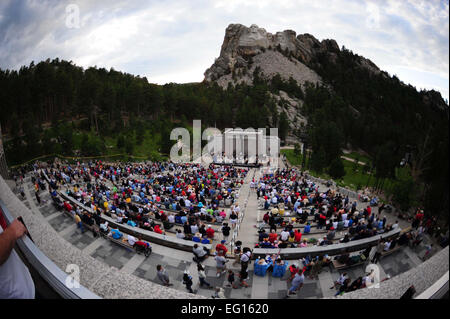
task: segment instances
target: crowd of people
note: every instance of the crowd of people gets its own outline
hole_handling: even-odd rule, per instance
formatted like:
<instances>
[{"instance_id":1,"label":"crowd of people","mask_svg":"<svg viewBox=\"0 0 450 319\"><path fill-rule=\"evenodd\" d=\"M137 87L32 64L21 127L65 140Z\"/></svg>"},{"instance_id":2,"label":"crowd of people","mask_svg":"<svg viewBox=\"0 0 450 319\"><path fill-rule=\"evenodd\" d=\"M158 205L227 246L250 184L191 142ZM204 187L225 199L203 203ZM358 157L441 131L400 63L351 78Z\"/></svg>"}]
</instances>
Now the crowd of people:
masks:
<instances>
[{"instance_id":1,"label":"crowd of people","mask_svg":"<svg viewBox=\"0 0 450 319\"><path fill-rule=\"evenodd\" d=\"M261 202L261 206L266 212L263 217L263 221L258 225L259 232L257 247L264 248L285 248L306 247L312 245L324 246L339 242L346 242L371 237L395 229L399 227L398 221L388 225L386 216L377 215L372 213L372 207L368 205L362 209L358 207L357 201L350 202L349 198L331 189L323 192L319 192L319 187L296 169L284 169L273 175L265 175L259 180L257 188L257 196ZM304 235L320 234L324 233L324 237L305 240ZM345 233L344 237L338 238L336 233L341 231ZM319 231L313 233L313 226Z\"/></svg>"},{"instance_id":2,"label":"crowd of people","mask_svg":"<svg viewBox=\"0 0 450 319\"><path fill-rule=\"evenodd\" d=\"M100 218L102 213L112 218L115 222L163 234L170 230L177 238L195 241L193 253L197 268L200 287L214 288L206 279L204 260L212 256L216 264L216 277L225 276L229 288L248 287L248 265L252 257L251 248L242 248L242 242L234 242L234 264L240 264L241 269L236 273L226 265L231 261L226 245L239 217L240 209L236 202L239 188L249 170L226 166L211 165L207 168L194 164L154 163L146 164L108 164L96 161L73 165L50 162L44 169L35 165L32 179L35 189L36 200L41 204L40 191L46 187L47 180L54 204L72 214L78 227L84 232L86 226L94 230L94 234L101 234L126 243L144 253L151 252L150 242L121 233L119 229L111 227ZM398 228L400 223L388 224L386 216L382 216L383 206L378 209L378 215L372 212L372 203L362 208L354 201L331 189L321 192L318 185L297 169L284 169L269 175L263 175L258 181L252 180L251 188L255 190L262 209L266 211L258 228L258 241L254 246L260 248L300 248L315 245L322 246L372 237ZM377 263L382 253L400 245L418 246L426 233L432 235L438 231L435 217L425 217L423 210L419 209L412 222L412 231L403 233L399 238L381 241L372 250L371 262ZM323 268L332 265L332 259L326 255L322 257L306 257L289 267L290 276L288 280L291 284L287 296L292 295L302 287L306 275L312 279L316 278ZM344 272L331 289L336 289L336 295L362 288L373 283L373 272L352 280ZM168 286L172 285L165 269L158 264L157 275L162 284ZM183 283L192 294L193 278L186 270L183 276ZM63 191L81 203L77 205L58 196L58 191ZM210 244L219 238L217 231L221 234L220 241L211 252L200 244ZM271 268L285 262L278 257L271 257ZM339 260L343 263L349 263L350 256L343 254ZM427 245L424 260L431 255L432 245ZM222 206L228 200L231 207L228 215ZM223 297L223 290L216 288L215 298ZM313 234L325 234L320 239L306 238ZM361 255L369 259L369 248ZM336 236L341 231L345 233L343 237ZM19 192L25 197L23 187Z\"/></svg>"},{"instance_id":3,"label":"crowd of people","mask_svg":"<svg viewBox=\"0 0 450 319\"><path fill-rule=\"evenodd\" d=\"M66 194L72 197L93 211L94 215L103 213L118 222L162 234L169 230L177 237L205 244L212 242L216 231L220 231L225 240L229 237L231 229L235 227L240 211L239 205L235 202L238 197L238 189L249 170L231 167L210 165L209 169L193 164L154 163L146 165L140 164L118 165L106 164L100 161L73 165L52 164L44 170L48 178L53 197L58 205L63 205L67 209L71 204L58 202L56 189L65 189ZM77 213L87 221L94 216L77 206ZM229 216L220 204L229 199L232 206ZM213 225L219 225L215 231ZM183 228L174 229L177 225Z\"/></svg>"}]
</instances>

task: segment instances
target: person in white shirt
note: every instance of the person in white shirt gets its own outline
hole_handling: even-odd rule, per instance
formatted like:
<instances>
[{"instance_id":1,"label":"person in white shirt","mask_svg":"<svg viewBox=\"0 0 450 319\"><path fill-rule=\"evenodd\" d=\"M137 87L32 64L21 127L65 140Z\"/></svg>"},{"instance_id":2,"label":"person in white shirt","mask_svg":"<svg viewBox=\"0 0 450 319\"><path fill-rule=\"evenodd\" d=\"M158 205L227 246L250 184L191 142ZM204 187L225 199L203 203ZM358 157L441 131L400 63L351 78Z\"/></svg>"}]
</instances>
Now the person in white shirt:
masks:
<instances>
[{"instance_id":1,"label":"person in white shirt","mask_svg":"<svg viewBox=\"0 0 450 319\"><path fill-rule=\"evenodd\" d=\"M280 235L281 240L283 241L287 241L289 238L289 233L286 229L282 231Z\"/></svg>"},{"instance_id":2,"label":"person in white shirt","mask_svg":"<svg viewBox=\"0 0 450 319\"><path fill-rule=\"evenodd\" d=\"M169 213L168 219L169 223L175 223L175 219L174 215L170 214Z\"/></svg>"},{"instance_id":3,"label":"person in white shirt","mask_svg":"<svg viewBox=\"0 0 450 319\"><path fill-rule=\"evenodd\" d=\"M342 221L344 221L344 223L347 219L348 214L347 213L343 213L342 216Z\"/></svg>"},{"instance_id":4,"label":"person in white shirt","mask_svg":"<svg viewBox=\"0 0 450 319\"><path fill-rule=\"evenodd\" d=\"M26 229L20 221L15 220L4 230L0 225L0 299L35 299L35 286L29 271L17 254L13 249L17 240L26 234Z\"/></svg>"},{"instance_id":5,"label":"person in white shirt","mask_svg":"<svg viewBox=\"0 0 450 319\"><path fill-rule=\"evenodd\" d=\"M332 226L336 231L338 224L338 222L336 220L334 222L333 220Z\"/></svg>"},{"instance_id":6,"label":"person in white shirt","mask_svg":"<svg viewBox=\"0 0 450 319\"><path fill-rule=\"evenodd\" d=\"M135 246L133 245L135 244L137 240L134 236L130 235L128 235L128 239L127 237L128 242L131 246Z\"/></svg>"},{"instance_id":7,"label":"person in white shirt","mask_svg":"<svg viewBox=\"0 0 450 319\"><path fill-rule=\"evenodd\" d=\"M177 229L176 237L179 239L183 239L185 238L185 234L179 229Z\"/></svg>"},{"instance_id":8,"label":"person in white shirt","mask_svg":"<svg viewBox=\"0 0 450 319\"><path fill-rule=\"evenodd\" d=\"M193 224L192 226L191 224L191 233L194 234L198 233L199 232L199 228L198 228L197 224Z\"/></svg>"},{"instance_id":9,"label":"person in white shirt","mask_svg":"<svg viewBox=\"0 0 450 319\"><path fill-rule=\"evenodd\" d=\"M347 274L348 273L342 273L339 278L330 289L336 288L337 286L341 286L344 282L345 280L349 278Z\"/></svg>"},{"instance_id":10,"label":"person in white shirt","mask_svg":"<svg viewBox=\"0 0 450 319\"><path fill-rule=\"evenodd\" d=\"M391 241L386 241L384 245L384 251L388 251L390 249Z\"/></svg>"},{"instance_id":11,"label":"person in white shirt","mask_svg":"<svg viewBox=\"0 0 450 319\"><path fill-rule=\"evenodd\" d=\"M392 226L392 228L393 230L399 227L398 221L396 221Z\"/></svg>"}]
</instances>

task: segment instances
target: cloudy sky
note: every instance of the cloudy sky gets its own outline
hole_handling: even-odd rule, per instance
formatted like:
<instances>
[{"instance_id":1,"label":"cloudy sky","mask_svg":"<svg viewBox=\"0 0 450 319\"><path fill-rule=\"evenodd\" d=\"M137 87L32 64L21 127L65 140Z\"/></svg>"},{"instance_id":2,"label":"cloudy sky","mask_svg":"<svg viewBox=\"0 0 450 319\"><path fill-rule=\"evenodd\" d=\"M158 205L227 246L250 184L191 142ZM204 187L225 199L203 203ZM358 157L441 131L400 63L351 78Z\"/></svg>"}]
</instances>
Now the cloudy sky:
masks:
<instances>
[{"instance_id":1,"label":"cloudy sky","mask_svg":"<svg viewBox=\"0 0 450 319\"><path fill-rule=\"evenodd\" d=\"M147 77L150 82L163 84L169 82L197 82L203 80L203 74L219 54L226 27L231 23L256 24L272 33L289 29L302 33L310 33L320 40L330 38L354 52L370 59L382 69L419 89L437 89L447 100L449 95L449 0L325 0L321 1L299 0L170 0L148 1L118 0L98 1L76 0L69 1L51 0L0 0L0 68L17 69L30 63L57 57L71 61L83 67L95 66L109 68Z\"/></svg>"}]
</instances>

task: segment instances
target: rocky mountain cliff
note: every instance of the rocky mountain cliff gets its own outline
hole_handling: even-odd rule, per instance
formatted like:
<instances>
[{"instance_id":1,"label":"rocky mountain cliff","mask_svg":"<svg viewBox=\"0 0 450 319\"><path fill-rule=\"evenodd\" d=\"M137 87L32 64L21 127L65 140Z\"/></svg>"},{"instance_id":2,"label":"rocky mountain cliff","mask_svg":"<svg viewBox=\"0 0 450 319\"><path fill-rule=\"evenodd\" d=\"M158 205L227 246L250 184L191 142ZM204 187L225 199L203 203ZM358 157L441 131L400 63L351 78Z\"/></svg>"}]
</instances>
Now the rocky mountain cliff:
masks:
<instances>
[{"instance_id":1,"label":"rocky mountain cliff","mask_svg":"<svg viewBox=\"0 0 450 319\"><path fill-rule=\"evenodd\" d=\"M341 51L335 40L326 40L320 41L310 34L304 34L296 35L296 31L288 30L272 34L254 24L249 27L239 24L230 24L227 28L219 56L211 67L205 71L205 82L217 82L220 87L225 88L230 84L234 85L242 83L252 85L254 78L254 73L257 68L261 77L269 80L278 74L285 80L294 79L300 86L304 87L306 83L319 84L326 84L315 70L319 55L325 55L329 61L335 61ZM288 97L286 93L282 91L278 94L273 94L279 112L285 111L290 123L290 140L295 140L294 132L298 132L307 125L307 120L302 114L302 100ZM374 63L367 59L360 57L357 62L360 66L369 70L375 74L382 73Z\"/></svg>"},{"instance_id":2,"label":"rocky mountain cliff","mask_svg":"<svg viewBox=\"0 0 450 319\"><path fill-rule=\"evenodd\" d=\"M265 78L271 78L277 73L284 79L294 78L301 86L306 82L321 83L322 79L311 67L319 54L326 54L331 61L335 60L340 49L335 40L326 40L320 41L310 34L301 34L297 36L295 31L287 30L273 34L269 33L263 28L253 25L249 27L239 24L230 24L227 28L219 56L211 67L204 72L206 82L215 81L224 88L230 83L239 83L243 82L251 84L255 68L259 66ZM360 66L369 69L376 74L381 72L377 66L369 60L361 57L359 62Z\"/></svg>"}]
</instances>

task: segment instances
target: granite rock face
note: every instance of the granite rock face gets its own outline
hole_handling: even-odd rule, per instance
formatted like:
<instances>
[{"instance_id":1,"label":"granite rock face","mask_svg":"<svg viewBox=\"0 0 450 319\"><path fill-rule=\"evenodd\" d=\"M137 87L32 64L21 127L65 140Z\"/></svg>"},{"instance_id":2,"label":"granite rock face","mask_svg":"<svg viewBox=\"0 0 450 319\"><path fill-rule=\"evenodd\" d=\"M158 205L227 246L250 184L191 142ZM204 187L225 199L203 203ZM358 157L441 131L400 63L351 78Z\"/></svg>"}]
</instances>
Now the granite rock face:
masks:
<instances>
[{"instance_id":1,"label":"granite rock face","mask_svg":"<svg viewBox=\"0 0 450 319\"><path fill-rule=\"evenodd\" d=\"M259 71L259 77L269 80L278 74L285 82L291 78L304 88L307 83L327 85L313 69L318 63L317 57L325 55L331 61L336 61L341 50L335 40L328 39L320 41L310 34L302 34L298 35L292 29L272 34L254 24L249 27L239 24L230 24L227 28L219 56L210 68L205 71L204 82L215 82L224 89L231 85L244 84L253 85L255 70ZM301 109L304 101L288 98L281 92L277 94L272 94L279 112L285 111L288 117L290 125L288 140L295 141L302 135L307 123ZM380 73L378 67L369 60L361 57L356 63L361 67L366 68L375 73Z\"/></svg>"},{"instance_id":2,"label":"granite rock face","mask_svg":"<svg viewBox=\"0 0 450 319\"><path fill-rule=\"evenodd\" d=\"M235 83L242 82L251 83L253 70L256 66L260 67L264 76L271 78L275 74L280 74L281 78L288 79L291 75L298 83L303 85L306 81L314 83L321 83L321 77L307 65L313 64L319 54L326 54L328 59L332 61L336 59L340 49L336 41L331 39L320 41L310 34L303 34L297 35L292 29L272 34L254 24L249 27L239 24L230 24L227 28L219 56L211 67L204 72L206 82L216 81L223 87L227 86L229 82ZM361 57L357 62L360 66L368 69L375 73L381 72L375 64L367 59ZM271 73L266 73L267 69L270 69ZM286 72L286 69L291 69L291 72Z\"/></svg>"}]
</instances>

